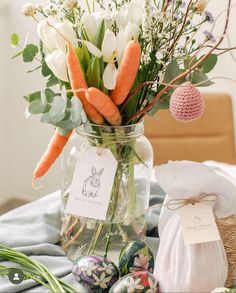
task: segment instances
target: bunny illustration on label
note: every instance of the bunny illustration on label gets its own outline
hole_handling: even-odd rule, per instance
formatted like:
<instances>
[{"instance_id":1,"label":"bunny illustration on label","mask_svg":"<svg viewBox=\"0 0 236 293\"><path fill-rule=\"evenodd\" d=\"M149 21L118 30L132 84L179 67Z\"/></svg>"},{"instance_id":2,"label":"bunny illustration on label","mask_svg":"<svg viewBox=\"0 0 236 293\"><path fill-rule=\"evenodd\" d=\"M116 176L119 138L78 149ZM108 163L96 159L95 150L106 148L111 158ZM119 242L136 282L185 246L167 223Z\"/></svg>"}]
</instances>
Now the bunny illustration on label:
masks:
<instances>
[{"instance_id":1,"label":"bunny illustration on label","mask_svg":"<svg viewBox=\"0 0 236 293\"><path fill-rule=\"evenodd\" d=\"M98 196L98 192L100 188L100 176L102 175L104 168L103 168L98 172L97 172L95 167L92 167L92 175L85 180L83 186L82 194L86 196L96 197Z\"/></svg>"},{"instance_id":2,"label":"bunny illustration on label","mask_svg":"<svg viewBox=\"0 0 236 293\"><path fill-rule=\"evenodd\" d=\"M77 216L91 218L99 220L105 220L106 218L108 208L117 166L117 161L109 149L103 149L102 153L98 154L96 147L91 148L78 158L75 169L74 175L66 208L66 213Z\"/></svg>"}]
</instances>

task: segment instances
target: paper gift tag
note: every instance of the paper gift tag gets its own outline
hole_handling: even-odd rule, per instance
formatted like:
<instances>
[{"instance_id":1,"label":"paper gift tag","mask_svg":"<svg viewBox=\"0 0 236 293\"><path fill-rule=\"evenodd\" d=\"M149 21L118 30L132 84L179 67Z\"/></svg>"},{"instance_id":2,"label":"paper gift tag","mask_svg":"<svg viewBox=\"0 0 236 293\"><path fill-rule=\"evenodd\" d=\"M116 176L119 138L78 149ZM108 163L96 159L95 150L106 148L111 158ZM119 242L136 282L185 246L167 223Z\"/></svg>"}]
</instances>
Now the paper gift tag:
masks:
<instances>
[{"instance_id":1,"label":"paper gift tag","mask_svg":"<svg viewBox=\"0 0 236 293\"><path fill-rule=\"evenodd\" d=\"M66 213L82 217L92 218L100 220L105 220L106 218L108 208L115 176L118 163L109 149L104 149L99 155L95 146L84 153L83 155L78 158L67 204L66 209Z\"/></svg>"},{"instance_id":2,"label":"paper gift tag","mask_svg":"<svg viewBox=\"0 0 236 293\"><path fill-rule=\"evenodd\" d=\"M211 206L204 204L198 203L193 204L189 204L183 207L178 210L180 218L180 222L182 227L183 236L184 238L185 244L193 244L202 243L220 240L220 236L215 220L213 212Z\"/></svg>"}]
</instances>

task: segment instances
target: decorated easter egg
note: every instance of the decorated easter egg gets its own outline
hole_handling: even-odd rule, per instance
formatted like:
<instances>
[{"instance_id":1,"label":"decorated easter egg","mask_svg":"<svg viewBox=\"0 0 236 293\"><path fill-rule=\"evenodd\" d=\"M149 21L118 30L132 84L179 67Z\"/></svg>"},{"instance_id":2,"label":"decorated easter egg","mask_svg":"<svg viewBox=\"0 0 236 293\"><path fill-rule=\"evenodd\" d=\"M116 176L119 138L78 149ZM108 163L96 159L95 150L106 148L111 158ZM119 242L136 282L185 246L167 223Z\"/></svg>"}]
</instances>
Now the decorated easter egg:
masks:
<instances>
[{"instance_id":1,"label":"decorated easter egg","mask_svg":"<svg viewBox=\"0 0 236 293\"><path fill-rule=\"evenodd\" d=\"M116 283L119 278L119 273L117 268L115 264L106 258L101 257L103 256L92 255L90 256L84 256L77 259L74 264L72 268L72 272L79 283L90 290L96 292L108 292L111 287Z\"/></svg>"},{"instance_id":2,"label":"decorated easter egg","mask_svg":"<svg viewBox=\"0 0 236 293\"><path fill-rule=\"evenodd\" d=\"M148 292L149 293L158 293L159 291L159 286L157 281L153 275L154 274L152 274L148 272L136 272L129 274L120 279L110 290L109 293L125 293L129 292L142 293Z\"/></svg>"},{"instance_id":3,"label":"decorated easter egg","mask_svg":"<svg viewBox=\"0 0 236 293\"><path fill-rule=\"evenodd\" d=\"M137 240L139 241L133 241L128 243L122 250L119 257L118 266L121 277L122 276L126 275L133 272L142 271L146 271L153 272L154 266L154 256L151 250L145 242Z\"/></svg>"},{"instance_id":4,"label":"decorated easter egg","mask_svg":"<svg viewBox=\"0 0 236 293\"><path fill-rule=\"evenodd\" d=\"M170 100L170 111L173 117L177 120L183 122L190 122L195 120L201 117L204 111L204 100L202 95L198 89L194 85L189 82L186 82L178 87L173 93Z\"/></svg>"}]
</instances>

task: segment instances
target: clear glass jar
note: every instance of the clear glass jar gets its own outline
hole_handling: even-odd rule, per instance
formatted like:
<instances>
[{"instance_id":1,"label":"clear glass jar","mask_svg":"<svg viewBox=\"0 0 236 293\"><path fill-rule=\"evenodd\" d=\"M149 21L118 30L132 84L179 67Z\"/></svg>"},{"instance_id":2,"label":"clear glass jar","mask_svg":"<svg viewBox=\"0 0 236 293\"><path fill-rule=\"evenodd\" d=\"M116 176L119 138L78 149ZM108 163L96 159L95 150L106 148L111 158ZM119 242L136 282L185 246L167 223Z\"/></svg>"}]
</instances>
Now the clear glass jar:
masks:
<instances>
[{"instance_id":1,"label":"clear glass jar","mask_svg":"<svg viewBox=\"0 0 236 293\"><path fill-rule=\"evenodd\" d=\"M151 145L147 138L143 135L144 129L143 122L133 125L116 127L92 125L92 132L88 133L81 129L77 130L65 149L63 157L62 206L62 224L61 239L62 245L68 256L73 260L82 255L98 254L116 261L120 251L125 244L131 240L139 240L144 238L146 233L146 219L149 202L151 174L153 165L153 153ZM69 215L64 212L67 202L74 173L77 158L90 148L95 146L109 148L118 162L118 165L114 182L106 219L105 221L79 217Z\"/></svg>"}]
</instances>

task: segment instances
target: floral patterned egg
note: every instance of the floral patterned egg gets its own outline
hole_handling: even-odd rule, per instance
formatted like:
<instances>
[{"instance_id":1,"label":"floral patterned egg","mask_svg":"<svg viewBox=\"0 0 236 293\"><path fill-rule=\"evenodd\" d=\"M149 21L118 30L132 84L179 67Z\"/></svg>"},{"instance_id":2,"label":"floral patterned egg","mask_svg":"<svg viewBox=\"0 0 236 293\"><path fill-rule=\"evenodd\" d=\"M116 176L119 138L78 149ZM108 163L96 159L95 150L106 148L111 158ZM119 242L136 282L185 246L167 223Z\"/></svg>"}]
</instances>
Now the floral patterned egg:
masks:
<instances>
[{"instance_id":1,"label":"floral patterned egg","mask_svg":"<svg viewBox=\"0 0 236 293\"><path fill-rule=\"evenodd\" d=\"M97 292L108 292L111 287L116 283L119 278L119 273L117 268L115 264L109 260L100 256L94 255L89 256L84 256L77 259L72 267L72 271L77 281L82 285L92 291Z\"/></svg>"},{"instance_id":2,"label":"floral patterned egg","mask_svg":"<svg viewBox=\"0 0 236 293\"><path fill-rule=\"evenodd\" d=\"M159 286L157 281L153 275L153 274L150 273L145 271L143 272L135 272L127 275L122 278L110 289L109 293L158 293L159 291Z\"/></svg>"},{"instance_id":3,"label":"floral patterned egg","mask_svg":"<svg viewBox=\"0 0 236 293\"><path fill-rule=\"evenodd\" d=\"M119 257L119 262L118 266L119 270L121 276L123 276L130 273L138 271L148 271L152 273L154 268L154 256L148 245L145 242L141 241L133 241L129 243L128 243L122 250Z\"/></svg>"}]
</instances>

